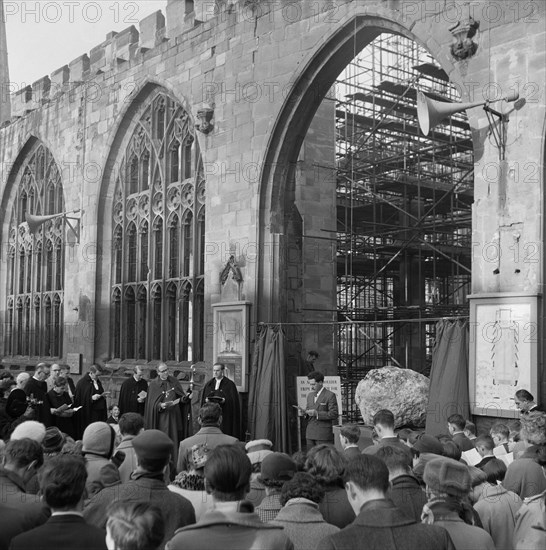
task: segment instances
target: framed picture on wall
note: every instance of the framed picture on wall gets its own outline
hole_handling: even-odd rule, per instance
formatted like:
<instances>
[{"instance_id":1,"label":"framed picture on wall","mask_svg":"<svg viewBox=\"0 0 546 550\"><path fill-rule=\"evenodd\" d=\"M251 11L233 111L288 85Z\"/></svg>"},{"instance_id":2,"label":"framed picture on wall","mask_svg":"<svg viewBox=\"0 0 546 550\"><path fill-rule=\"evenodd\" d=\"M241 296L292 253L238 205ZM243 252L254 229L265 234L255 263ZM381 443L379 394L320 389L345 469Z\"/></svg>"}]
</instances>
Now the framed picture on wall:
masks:
<instances>
[{"instance_id":1,"label":"framed picture on wall","mask_svg":"<svg viewBox=\"0 0 546 550\"><path fill-rule=\"evenodd\" d=\"M539 341L538 310L538 295L523 295L511 294L491 294L470 296L470 363L469 385L472 414L510 418L519 418L519 412L515 406L514 395L517 390L526 389L536 396L538 391L538 345Z\"/></svg>"},{"instance_id":2,"label":"framed picture on wall","mask_svg":"<svg viewBox=\"0 0 546 550\"><path fill-rule=\"evenodd\" d=\"M230 302L212 305L213 313L213 345L214 361L225 365L226 369L225 373L227 377L233 380L239 392L246 392L247 388L249 344L248 340L249 328L249 316L250 302Z\"/></svg>"},{"instance_id":3,"label":"framed picture on wall","mask_svg":"<svg viewBox=\"0 0 546 550\"><path fill-rule=\"evenodd\" d=\"M66 359L66 363L70 369L70 374L74 374L78 375L82 374L82 354L78 353L67 353Z\"/></svg>"}]
</instances>

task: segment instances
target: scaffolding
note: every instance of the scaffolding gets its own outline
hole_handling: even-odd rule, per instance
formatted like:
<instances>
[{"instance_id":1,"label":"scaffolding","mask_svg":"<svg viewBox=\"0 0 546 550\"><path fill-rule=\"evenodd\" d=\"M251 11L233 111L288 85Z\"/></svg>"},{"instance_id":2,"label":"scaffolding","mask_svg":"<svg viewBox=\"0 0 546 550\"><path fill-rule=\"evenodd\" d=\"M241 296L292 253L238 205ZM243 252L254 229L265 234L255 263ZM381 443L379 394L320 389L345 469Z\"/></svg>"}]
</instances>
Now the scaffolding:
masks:
<instances>
[{"instance_id":1,"label":"scaffolding","mask_svg":"<svg viewBox=\"0 0 546 550\"><path fill-rule=\"evenodd\" d=\"M422 47L407 38L391 34L382 34L361 51L343 71L336 82L337 257L338 370L342 380L344 407L349 421L358 420L358 410L354 402L354 391L358 382L371 369L389 365L396 365L429 374L435 333L435 323L439 318L468 316L467 294L470 288L471 250L471 207L473 200L473 155L471 135L465 112L456 114L425 136L419 130L416 112L416 97L418 89L436 101L461 101L446 74Z\"/></svg>"}]
</instances>

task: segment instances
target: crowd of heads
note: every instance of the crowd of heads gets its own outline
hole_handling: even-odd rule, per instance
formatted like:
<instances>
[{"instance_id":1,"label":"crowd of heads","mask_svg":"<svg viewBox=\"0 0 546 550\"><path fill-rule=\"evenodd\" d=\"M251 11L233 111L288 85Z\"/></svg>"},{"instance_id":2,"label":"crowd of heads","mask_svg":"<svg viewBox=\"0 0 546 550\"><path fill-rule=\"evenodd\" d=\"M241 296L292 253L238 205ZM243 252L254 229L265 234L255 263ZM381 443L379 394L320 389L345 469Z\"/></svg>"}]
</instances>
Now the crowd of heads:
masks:
<instances>
[{"instance_id":1,"label":"crowd of heads","mask_svg":"<svg viewBox=\"0 0 546 550\"><path fill-rule=\"evenodd\" d=\"M291 455L275 450L272 441L262 439L246 443L220 444L212 448L204 444L194 445L188 452L188 469L171 476L174 486L192 491L200 491L215 503L232 503L244 500L255 481L265 489L267 496L276 494L282 507L301 499L319 505L328 491L343 490L355 515L369 499L385 499L392 487L392 481L402 476L414 477L426 493L429 514L449 505L463 511L465 502L479 499L479 488L486 484L496 487L504 482L508 465L493 453L503 445L508 453L520 441L537 447L536 462L546 470L546 413L529 411L528 403L533 403L533 396L523 390L515 395L525 414L520 421L496 422L485 432L459 414L451 414L446 421L447 434L438 436L410 429L397 430L395 415L388 409L378 410L373 417L374 440L380 445L373 454L360 453L350 458L332 444L319 444ZM26 483L35 475L42 500L52 512L82 511L89 496L87 460L90 456L112 460L119 440L113 426L105 422L93 422L85 429L81 442L75 441L55 427L46 428L43 424L31 420L18 424L2 452L4 468L13 471ZM165 520L160 511L146 502L115 502L108 506L105 538L109 550L141 550L159 548L165 536ZM143 416L136 413L124 413L118 420L120 437L131 439L139 470L160 478L168 474L174 452L173 441L161 430L145 429ZM220 428L223 408L217 403L207 402L199 410L197 421L201 427ZM460 434L466 438L481 457L489 459L474 469L465 463L462 449L453 436ZM338 433L342 449L357 446L361 440L361 427L356 425L343 425ZM68 382L60 365L52 365L53 387L63 392ZM29 377L20 375L9 384L3 378L0 389L24 386ZM307 376L315 386L323 383L325 376L314 370ZM46 379L48 368L39 364L35 373L36 378ZM158 371L160 377L168 377L168 366L160 363ZM223 375L223 365L215 365L215 378ZM91 379L99 375L99 368L92 366L89 372ZM380 444L382 440L393 438L401 445ZM138 366L134 371L135 379L143 373ZM468 509L460 515L470 522Z\"/></svg>"}]
</instances>

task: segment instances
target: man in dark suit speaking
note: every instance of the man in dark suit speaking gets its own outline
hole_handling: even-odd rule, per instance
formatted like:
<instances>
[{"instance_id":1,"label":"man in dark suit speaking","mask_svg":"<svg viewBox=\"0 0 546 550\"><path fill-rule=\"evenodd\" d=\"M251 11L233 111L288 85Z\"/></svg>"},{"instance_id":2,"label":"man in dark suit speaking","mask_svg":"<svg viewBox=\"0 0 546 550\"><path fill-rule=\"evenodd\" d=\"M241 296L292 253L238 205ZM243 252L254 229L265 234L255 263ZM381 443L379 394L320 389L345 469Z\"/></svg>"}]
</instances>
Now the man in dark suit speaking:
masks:
<instances>
[{"instance_id":1,"label":"man in dark suit speaking","mask_svg":"<svg viewBox=\"0 0 546 550\"><path fill-rule=\"evenodd\" d=\"M324 387L324 375L318 371L313 371L307 375L312 390L307 396L307 402L305 411L302 411L309 419L307 426L306 433L307 450L316 445L324 443L329 444L334 444L334 438L332 426L338 415L338 408L335 394Z\"/></svg>"}]
</instances>

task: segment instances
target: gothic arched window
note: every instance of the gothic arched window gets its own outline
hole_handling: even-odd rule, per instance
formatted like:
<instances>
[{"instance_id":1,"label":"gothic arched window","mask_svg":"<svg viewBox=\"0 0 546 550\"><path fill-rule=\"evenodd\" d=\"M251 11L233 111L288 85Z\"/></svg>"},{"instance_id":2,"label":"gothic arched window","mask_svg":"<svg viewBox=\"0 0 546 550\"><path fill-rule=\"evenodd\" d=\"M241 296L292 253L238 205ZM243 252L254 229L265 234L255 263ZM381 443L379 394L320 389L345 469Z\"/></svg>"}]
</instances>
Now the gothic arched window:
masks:
<instances>
[{"instance_id":1,"label":"gothic arched window","mask_svg":"<svg viewBox=\"0 0 546 550\"><path fill-rule=\"evenodd\" d=\"M202 309L204 280L204 208L205 186L199 148L189 116L182 106L164 92L158 90L144 107L116 163L116 173L111 176L115 183L112 234L112 321L111 359L135 359L181 361L196 361L203 359L203 320ZM193 288L200 288L198 293L191 292Z\"/></svg>"},{"instance_id":2,"label":"gothic arched window","mask_svg":"<svg viewBox=\"0 0 546 550\"><path fill-rule=\"evenodd\" d=\"M9 356L21 355L48 358L62 357L63 323L64 258L65 246L64 226L62 217L46 221L32 235L26 222L25 214L40 215L58 214L65 211L62 182L58 168L49 150L39 143L30 152L22 164L20 177L16 182L17 191L11 214L8 238L7 305L7 325L5 333L6 344L5 348Z\"/></svg>"}]
</instances>

